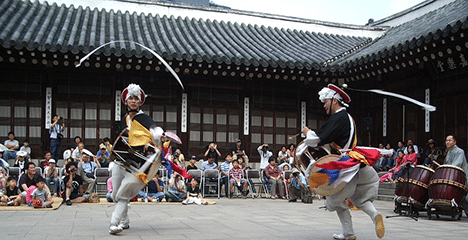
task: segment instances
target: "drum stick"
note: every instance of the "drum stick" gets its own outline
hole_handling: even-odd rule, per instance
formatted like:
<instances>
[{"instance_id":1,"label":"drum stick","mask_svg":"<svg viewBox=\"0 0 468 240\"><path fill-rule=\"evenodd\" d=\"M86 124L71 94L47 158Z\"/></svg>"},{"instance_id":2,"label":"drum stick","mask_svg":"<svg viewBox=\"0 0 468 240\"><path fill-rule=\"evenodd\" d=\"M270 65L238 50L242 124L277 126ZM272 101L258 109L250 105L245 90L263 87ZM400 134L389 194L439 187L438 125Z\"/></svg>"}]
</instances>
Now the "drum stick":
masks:
<instances>
[{"instance_id":1,"label":"drum stick","mask_svg":"<svg viewBox=\"0 0 468 240\"><path fill-rule=\"evenodd\" d=\"M434 160L432 160L432 164L433 163L438 167L440 167L440 164Z\"/></svg>"},{"instance_id":2,"label":"drum stick","mask_svg":"<svg viewBox=\"0 0 468 240\"><path fill-rule=\"evenodd\" d=\"M302 135L302 132L298 133L298 134L288 137L289 140L291 140L298 137L301 133Z\"/></svg>"}]
</instances>

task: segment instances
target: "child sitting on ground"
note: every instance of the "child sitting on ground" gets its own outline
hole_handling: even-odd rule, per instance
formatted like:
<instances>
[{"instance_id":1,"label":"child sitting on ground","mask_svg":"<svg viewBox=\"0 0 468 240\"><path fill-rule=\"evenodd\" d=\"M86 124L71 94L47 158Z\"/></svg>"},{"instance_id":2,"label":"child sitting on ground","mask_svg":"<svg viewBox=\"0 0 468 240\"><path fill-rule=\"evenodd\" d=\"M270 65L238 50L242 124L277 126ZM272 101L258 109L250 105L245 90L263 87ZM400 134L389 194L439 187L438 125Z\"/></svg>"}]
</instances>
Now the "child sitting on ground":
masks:
<instances>
[{"instance_id":1,"label":"child sitting on ground","mask_svg":"<svg viewBox=\"0 0 468 240\"><path fill-rule=\"evenodd\" d=\"M202 205L200 204L206 205L209 203L205 201L204 201L200 192L199 185L199 183L197 179L192 177L189 185L187 188L187 195L186 199L182 201L182 205L183 203L185 205L194 203L198 205Z\"/></svg>"},{"instance_id":2,"label":"child sitting on ground","mask_svg":"<svg viewBox=\"0 0 468 240\"><path fill-rule=\"evenodd\" d=\"M36 188L31 195L33 199L32 204L34 208L52 208L52 205L53 201L50 196L48 192L44 189L45 183L44 177L38 176L36 178Z\"/></svg>"},{"instance_id":3,"label":"child sitting on ground","mask_svg":"<svg viewBox=\"0 0 468 240\"><path fill-rule=\"evenodd\" d=\"M23 196L22 196L21 192L17 186L16 180L17 179L11 176L7 179L7 185L4 191L4 195L2 196L0 205L3 206L18 206L21 204Z\"/></svg>"}]
</instances>

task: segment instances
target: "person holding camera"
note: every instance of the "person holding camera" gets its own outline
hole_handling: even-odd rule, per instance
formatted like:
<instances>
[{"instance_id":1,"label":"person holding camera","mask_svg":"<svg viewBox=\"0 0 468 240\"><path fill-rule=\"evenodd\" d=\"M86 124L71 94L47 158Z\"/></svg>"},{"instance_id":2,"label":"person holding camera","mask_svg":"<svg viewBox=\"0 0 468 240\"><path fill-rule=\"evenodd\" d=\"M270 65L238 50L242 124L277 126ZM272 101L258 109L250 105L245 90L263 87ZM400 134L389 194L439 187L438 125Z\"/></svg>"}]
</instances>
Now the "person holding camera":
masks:
<instances>
[{"instance_id":1,"label":"person holding camera","mask_svg":"<svg viewBox=\"0 0 468 240\"><path fill-rule=\"evenodd\" d=\"M221 154L217 148L217 144L213 142L212 142L208 145L207 150L204 155L206 158L210 158L212 156L214 159L214 161L218 167L218 157L221 157Z\"/></svg>"},{"instance_id":2,"label":"person holding camera","mask_svg":"<svg viewBox=\"0 0 468 240\"><path fill-rule=\"evenodd\" d=\"M257 149L257 150L259 153L261 158L260 161L260 169L263 170L269 165L269 160L272 155L273 157L273 153L272 152L267 149L269 149L269 145L267 144L261 144Z\"/></svg>"},{"instance_id":3,"label":"person holding camera","mask_svg":"<svg viewBox=\"0 0 468 240\"><path fill-rule=\"evenodd\" d=\"M72 205L72 203L76 203L85 202L87 201L87 195L83 195L83 180L81 176L77 175L78 169L78 165L74 162L69 162L66 166L66 171L68 174L63 180L65 184L65 191L62 195L67 206L68 205Z\"/></svg>"},{"instance_id":4,"label":"person holding camera","mask_svg":"<svg viewBox=\"0 0 468 240\"><path fill-rule=\"evenodd\" d=\"M87 187L86 193L93 193L96 185L96 179L94 173L96 168L101 168L101 166L98 160L98 158L93 155L89 150L85 149L84 149L78 166L80 174L78 174L82 177L83 181Z\"/></svg>"},{"instance_id":5,"label":"person holding camera","mask_svg":"<svg viewBox=\"0 0 468 240\"><path fill-rule=\"evenodd\" d=\"M60 155L61 147L61 141L63 137L62 133L65 127L65 124L63 118L56 114L56 115L53 116L52 121L52 125L51 125L49 130L50 144L50 151L52 154L52 158L55 159L59 159ZM60 125L59 121L62 120Z\"/></svg>"},{"instance_id":6,"label":"person holding camera","mask_svg":"<svg viewBox=\"0 0 468 240\"><path fill-rule=\"evenodd\" d=\"M169 186L168 190L166 194L166 198L168 202L182 202L182 200L186 199L186 187L181 175L177 173L172 173L169 182Z\"/></svg>"},{"instance_id":7,"label":"person holding camera","mask_svg":"<svg viewBox=\"0 0 468 240\"><path fill-rule=\"evenodd\" d=\"M296 202L298 197L300 196L302 201L305 202L307 196L311 194L310 193L307 186L307 182L306 179L300 172L297 168L293 168L292 174L290 178L289 191L290 196L289 202Z\"/></svg>"}]
</instances>

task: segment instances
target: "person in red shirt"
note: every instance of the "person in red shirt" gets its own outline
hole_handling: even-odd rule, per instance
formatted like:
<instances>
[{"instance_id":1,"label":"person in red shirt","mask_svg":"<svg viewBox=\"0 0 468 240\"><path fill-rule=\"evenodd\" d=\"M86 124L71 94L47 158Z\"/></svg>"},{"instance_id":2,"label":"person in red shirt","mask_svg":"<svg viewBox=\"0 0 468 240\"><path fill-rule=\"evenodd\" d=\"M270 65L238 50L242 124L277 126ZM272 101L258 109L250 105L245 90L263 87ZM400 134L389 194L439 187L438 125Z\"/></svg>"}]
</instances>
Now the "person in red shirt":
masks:
<instances>
[{"instance_id":1,"label":"person in red shirt","mask_svg":"<svg viewBox=\"0 0 468 240\"><path fill-rule=\"evenodd\" d=\"M276 166L276 161L275 157L270 157L269 161L269 165L265 168L265 173L268 179L268 181L271 185L271 199L275 199L277 195L276 192L276 187L278 186L279 191L279 195L282 199L286 199L284 195L283 176L281 171L277 165Z\"/></svg>"}]
</instances>

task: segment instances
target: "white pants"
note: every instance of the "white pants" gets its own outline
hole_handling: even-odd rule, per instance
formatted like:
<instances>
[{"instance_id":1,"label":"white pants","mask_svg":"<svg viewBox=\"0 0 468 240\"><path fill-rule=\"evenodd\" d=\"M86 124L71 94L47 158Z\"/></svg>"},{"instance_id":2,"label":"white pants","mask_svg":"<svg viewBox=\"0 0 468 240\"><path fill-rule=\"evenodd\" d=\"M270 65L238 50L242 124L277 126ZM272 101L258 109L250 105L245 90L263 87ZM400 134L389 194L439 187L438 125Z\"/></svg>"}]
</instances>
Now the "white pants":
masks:
<instances>
[{"instance_id":1,"label":"white pants","mask_svg":"<svg viewBox=\"0 0 468 240\"><path fill-rule=\"evenodd\" d=\"M203 202L200 198L196 197L189 197L188 201L186 200L183 201L183 203L190 204L194 203L198 205L201 205Z\"/></svg>"},{"instance_id":2,"label":"white pants","mask_svg":"<svg viewBox=\"0 0 468 240\"><path fill-rule=\"evenodd\" d=\"M327 197L326 204L327 210L332 211L336 211L342 225L344 236L355 236L352 224L351 216L349 208L345 202L345 198L349 198L355 206L361 209L370 216L373 222L377 213L377 212L372 202L377 198L378 194L379 177L373 168L369 166L361 168L354 178L349 182L343 190L331 196Z\"/></svg>"},{"instance_id":3,"label":"white pants","mask_svg":"<svg viewBox=\"0 0 468 240\"><path fill-rule=\"evenodd\" d=\"M121 224L125 225L129 225L128 210L128 204L131 199L132 198L137 195L140 190L144 187L145 183L137 178L132 174L128 172L124 169L118 165L114 165L112 169L112 178L113 190L112 197L116 205L115 209L112 215L111 222L111 226L117 226Z\"/></svg>"}]
</instances>

